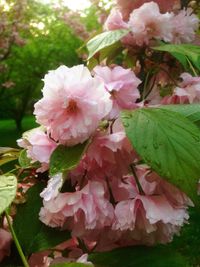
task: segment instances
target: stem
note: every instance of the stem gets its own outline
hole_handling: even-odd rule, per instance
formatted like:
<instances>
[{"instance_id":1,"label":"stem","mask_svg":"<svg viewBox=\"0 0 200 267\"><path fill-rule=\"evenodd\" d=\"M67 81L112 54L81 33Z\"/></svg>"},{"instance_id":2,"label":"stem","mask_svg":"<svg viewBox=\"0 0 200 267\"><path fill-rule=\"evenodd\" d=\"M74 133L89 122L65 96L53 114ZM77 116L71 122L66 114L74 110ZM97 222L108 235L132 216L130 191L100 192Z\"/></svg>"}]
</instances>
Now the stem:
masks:
<instances>
[{"instance_id":1,"label":"stem","mask_svg":"<svg viewBox=\"0 0 200 267\"><path fill-rule=\"evenodd\" d=\"M148 80L149 82L150 71L149 71L146 76L144 84L143 95L142 93L143 97L142 95L142 100L146 99L145 98L145 96Z\"/></svg>"},{"instance_id":2,"label":"stem","mask_svg":"<svg viewBox=\"0 0 200 267\"><path fill-rule=\"evenodd\" d=\"M110 134L113 134L113 126L115 122L116 119L114 119L111 121L110 128Z\"/></svg>"},{"instance_id":3,"label":"stem","mask_svg":"<svg viewBox=\"0 0 200 267\"><path fill-rule=\"evenodd\" d=\"M195 76L199 76L198 75L193 66L189 59L186 57L190 67L192 71Z\"/></svg>"},{"instance_id":4,"label":"stem","mask_svg":"<svg viewBox=\"0 0 200 267\"><path fill-rule=\"evenodd\" d=\"M77 238L79 245L79 246L82 250L83 252L88 254L89 252L89 251L84 242L84 241L79 238Z\"/></svg>"},{"instance_id":5,"label":"stem","mask_svg":"<svg viewBox=\"0 0 200 267\"><path fill-rule=\"evenodd\" d=\"M9 215L6 209L5 214L9 227L14 241L19 254L23 263L24 267L29 267L29 265L25 257L19 242L15 233L14 229L10 220Z\"/></svg>"},{"instance_id":6,"label":"stem","mask_svg":"<svg viewBox=\"0 0 200 267\"><path fill-rule=\"evenodd\" d=\"M133 165L131 164L130 166L135 179L139 192L141 195L145 195L145 192L144 192L142 187L140 183L136 173Z\"/></svg>"},{"instance_id":7,"label":"stem","mask_svg":"<svg viewBox=\"0 0 200 267\"><path fill-rule=\"evenodd\" d=\"M12 173L20 168L15 168L11 170L3 174L6 174L4 175L11 173Z\"/></svg>"}]
</instances>

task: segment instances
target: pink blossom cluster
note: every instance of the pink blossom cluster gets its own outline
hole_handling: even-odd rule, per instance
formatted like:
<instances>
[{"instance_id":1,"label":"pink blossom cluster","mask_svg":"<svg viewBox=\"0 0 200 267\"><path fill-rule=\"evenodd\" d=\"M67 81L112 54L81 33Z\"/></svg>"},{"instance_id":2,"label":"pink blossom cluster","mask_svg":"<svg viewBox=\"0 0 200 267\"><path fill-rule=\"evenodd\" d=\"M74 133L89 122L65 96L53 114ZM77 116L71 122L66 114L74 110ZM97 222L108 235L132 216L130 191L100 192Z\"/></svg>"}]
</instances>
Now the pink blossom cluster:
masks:
<instances>
[{"instance_id":1,"label":"pink blossom cluster","mask_svg":"<svg viewBox=\"0 0 200 267\"><path fill-rule=\"evenodd\" d=\"M165 104L163 105L172 104L186 104L199 103L200 101L200 77L196 76L192 76L191 74L187 73L182 73L180 76L181 81L175 86L173 86L172 91L170 95L168 93L166 96L162 97L160 96L159 91L157 84L156 83L152 91L149 95L147 99L148 100L148 104L152 105ZM160 74L162 75L158 74L159 78L163 77L163 79L164 83L169 81L169 77L162 73Z\"/></svg>"},{"instance_id":2,"label":"pink blossom cluster","mask_svg":"<svg viewBox=\"0 0 200 267\"><path fill-rule=\"evenodd\" d=\"M189 217L187 210L192 203L186 195L175 187L162 179L147 166L140 163L140 159L126 136L119 114L121 109L133 109L138 107L139 92L138 87L141 82L131 69L127 69L117 66L112 68L99 66L95 67L92 73L82 65L70 68L63 66L48 73L44 79L43 97L35 105L35 112L36 118L41 127L25 133L18 144L27 150L27 156L34 162L39 162L42 166L37 170L41 172L48 170L50 156L59 144L71 146L81 143L89 139L88 146L78 165L64 177L63 173L58 173L50 178L46 187L41 194L43 201L43 206L40 211L39 216L42 222L51 227L57 227L70 230L73 238L79 238L91 249L101 251L124 246L142 244L152 245L158 243L166 243L171 241L174 235L179 233L181 226L186 223ZM199 79L194 80L188 76L186 84L184 80L180 86L190 87L190 83L197 84ZM62 185L67 182L70 189L66 192L60 192Z\"/></svg>"},{"instance_id":3,"label":"pink blossom cluster","mask_svg":"<svg viewBox=\"0 0 200 267\"><path fill-rule=\"evenodd\" d=\"M181 10L176 13L170 12L161 13L159 8L158 1L152 1L143 4L137 8L134 8L130 13L128 19L124 21L123 15L120 10L116 8L112 10L105 23L105 29L108 30L125 29L129 29L130 31L122 40L123 44L138 46L149 45L151 41L155 39L177 44L182 43L189 43L195 40L195 32L198 28L199 24L199 20L197 16L193 13L192 9Z\"/></svg>"}]
</instances>

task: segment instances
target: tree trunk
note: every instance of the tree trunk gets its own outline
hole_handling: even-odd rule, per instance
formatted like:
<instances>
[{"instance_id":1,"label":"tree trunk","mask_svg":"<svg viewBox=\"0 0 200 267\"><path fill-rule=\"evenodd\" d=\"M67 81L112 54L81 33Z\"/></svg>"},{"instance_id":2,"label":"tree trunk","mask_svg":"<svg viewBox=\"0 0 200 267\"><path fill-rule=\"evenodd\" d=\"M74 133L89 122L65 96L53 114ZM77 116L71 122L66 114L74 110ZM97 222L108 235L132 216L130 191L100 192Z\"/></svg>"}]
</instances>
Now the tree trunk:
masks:
<instances>
[{"instance_id":1,"label":"tree trunk","mask_svg":"<svg viewBox=\"0 0 200 267\"><path fill-rule=\"evenodd\" d=\"M15 119L15 121L16 127L19 133L22 133L22 118L18 118L20 119Z\"/></svg>"}]
</instances>

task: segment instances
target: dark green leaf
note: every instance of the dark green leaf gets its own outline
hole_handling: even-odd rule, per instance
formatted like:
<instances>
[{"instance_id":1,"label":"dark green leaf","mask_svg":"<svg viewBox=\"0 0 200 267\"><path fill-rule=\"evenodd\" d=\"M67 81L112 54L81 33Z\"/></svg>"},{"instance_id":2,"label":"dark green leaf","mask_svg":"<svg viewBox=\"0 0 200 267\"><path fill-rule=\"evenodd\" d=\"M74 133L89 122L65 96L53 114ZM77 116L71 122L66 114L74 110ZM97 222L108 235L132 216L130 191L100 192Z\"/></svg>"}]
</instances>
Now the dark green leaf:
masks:
<instances>
[{"instance_id":1,"label":"dark green leaf","mask_svg":"<svg viewBox=\"0 0 200 267\"><path fill-rule=\"evenodd\" d=\"M90 40L87 44L87 46L89 53L88 59L89 59L93 56L99 51L117 42L123 37L128 34L129 30L123 29L119 29L121 30L107 31L102 33L96 36Z\"/></svg>"},{"instance_id":2,"label":"dark green leaf","mask_svg":"<svg viewBox=\"0 0 200 267\"><path fill-rule=\"evenodd\" d=\"M43 224L39 219L39 212L42 205L42 200L39 195L45 186L41 183L38 183L28 190L27 197L27 202L23 204L18 206L17 213L14 220L13 225L14 228L19 241L23 249L25 254L28 255L35 252L42 251L47 249L52 248L61 243L69 239L70 236L68 232L64 231L60 231L57 229L48 227Z\"/></svg>"},{"instance_id":3,"label":"dark green leaf","mask_svg":"<svg viewBox=\"0 0 200 267\"><path fill-rule=\"evenodd\" d=\"M72 170L79 162L86 148L87 144L87 142L84 142L86 143L76 145L72 147L67 147L63 145L59 145L54 151L51 156L50 161L50 175L52 176L58 173L64 172L65 171Z\"/></svg>"},{"instance_id":4,"label":"dark green leaf","mask_svg":"<svg viewBox=\"0 0 200 267\"><path fill-rule=\"evenodd\" d=\"M152 248L148 247L130 247L122 249L118 249L110 252L98 253L89 256L89 260L96 265L94 267L189 267L189 265L184 257L175 251L170 249L166 247L156 247Z\"/></svg>"},{"instance_id":5,"label":"dark green leaf","mask_svg":"<svg viewBox=\"0 0 200 267\"><path fill-rule=\"evenodd\" d=\"M11 174L9 175L0 175L0 214L11 204L16 195L17 185L17 180L15 176Z\"/></svg>"},{"instance_id":6,"label":"dark green leaf","mask_svg":"<svg viewBox=\"0 0 200 267\"><path fill-rule=\"evenodd\" d=\"M173 56L179 61L180 61L183 66L187 69L188 65L188 60L192 63L194 67L200 71L200 46L193 45L189 44L181 44L177 45L171 44L162 44L162 45L155 47L152 48L155 50L168 52Z\"/></svg>"},{"instance_id":7,"label":"dark green leaf","mask_svg":"<svg viewBox=\"0 0 200 267\"><path fill-rule=\"evenodd\" d=\"M194 123L199 127L200 127L200 104L188 104L184 105L168 105L160 106L160 108L169 110L180 113L181 114L185 117L189 119L190 121Z\"/></svg>"},{"instance_id":8,"label":"dark green leaf","mask_svg":"<svg viewBox=\"0 0 200 267\"><path fill-rule=\"evenodd\" d=\"M125 127L126 133L133 146L147 164L154 170L164 178L186 192L196 204L200 201L197 195L197 186L200 175L200 131L196 126L181 114L160 108L144 108L129 112L124 112L122 115L122 119Z\"/></svg>"}]
</instances>

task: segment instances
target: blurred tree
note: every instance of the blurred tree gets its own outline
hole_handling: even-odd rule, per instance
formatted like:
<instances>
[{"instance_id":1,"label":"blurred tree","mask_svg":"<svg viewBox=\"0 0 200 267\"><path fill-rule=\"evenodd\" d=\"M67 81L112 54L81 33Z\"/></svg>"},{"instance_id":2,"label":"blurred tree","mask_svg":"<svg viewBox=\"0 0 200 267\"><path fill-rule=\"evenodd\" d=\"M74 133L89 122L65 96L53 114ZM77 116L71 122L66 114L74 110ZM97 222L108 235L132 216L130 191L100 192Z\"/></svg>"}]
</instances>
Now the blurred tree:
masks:
<instances>
[{"instance_id":1,"label":"blurred tree","mask_svg":"<svg viewBox=\"0 0 200 267\"><path fill-rule=\"evenodd\" d=\"M47 71L56 68L62 64L72 66L81 63L76 53L76 50L82 43L79 37L75 36L71 27L66 25L64 21L60 16L60 12L47 5L44 5L32 0L26 2L26 7L23 16L23 22L27 24L26 30L21 30L21 38L27 41L23 45L23 47L19 46L14 43L10 44L9 52L5 58L4 56L3 64L7 67L1 72L0 83L0 118L12 118L15 120L17 128L21 131L21 122L26 112L32 112L32 108L35 101L40 97L42 85L41 80Z\"/></svg>"},{"instance_id":2,"label":"blurred tree","mask_svg":"<svg viewBox=\"0 0 200 267\"><path fill-rule=\"evenodd\" d=\"M81 60L75 51L93 34L101 28L112 2L105 0L92 0L92 6L84 11L78 12L73 12L66 7L61 5L56 7L52 5L43 4L40 0L1 0L0 5L0 10L2 13L0 20L0 119L5 118L11 118L15 120L18 130L21 131L21 123L25 114L31 114L33 110L33 105L41 95L42 82L41 80L48 71L56 68L62 64L72 66L80 63L86 56L86 50L83 55L80 52Z\"/></svg>"}]
</instances>

